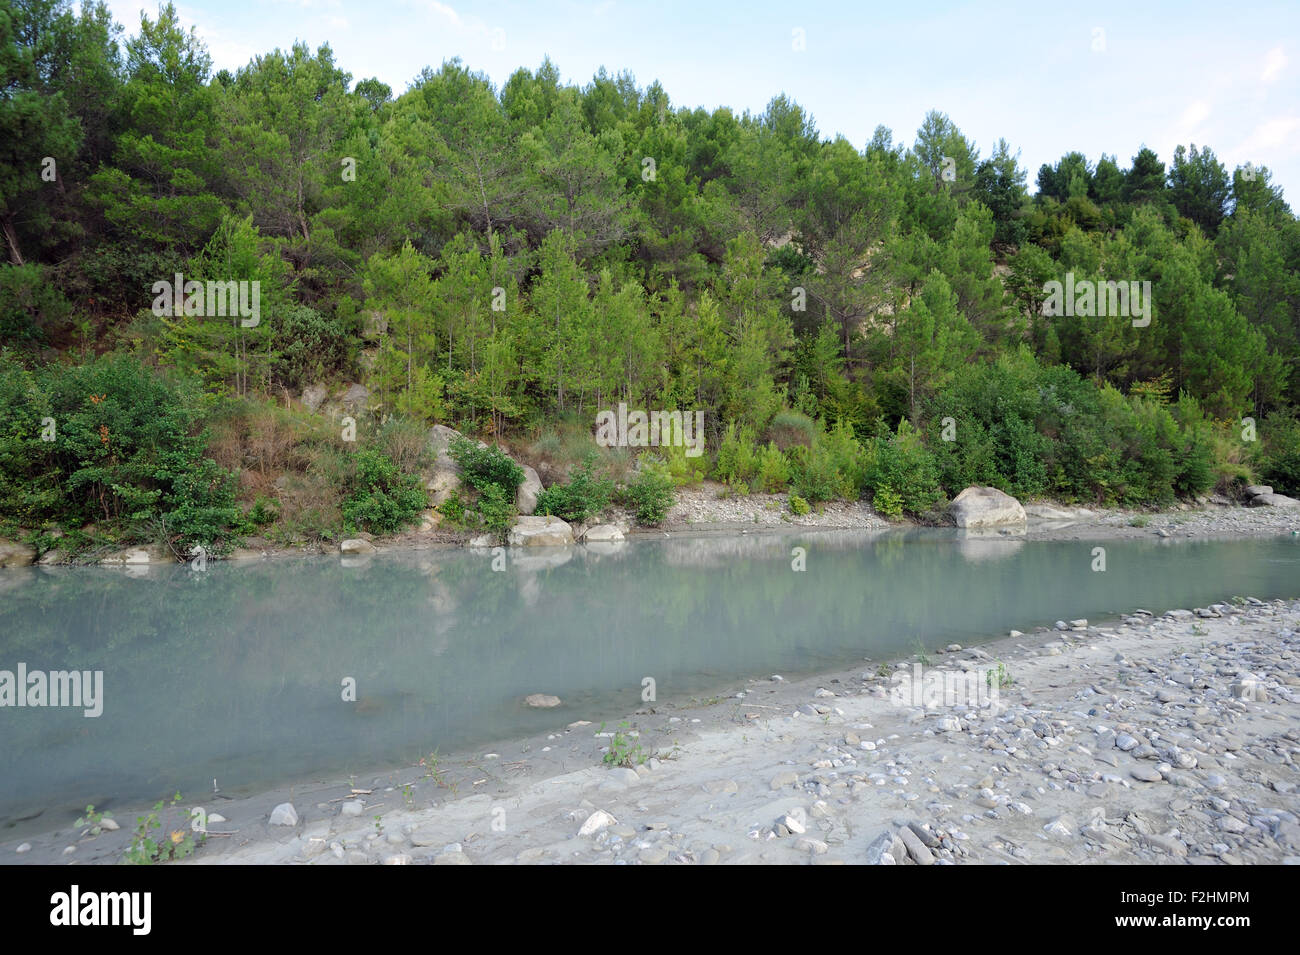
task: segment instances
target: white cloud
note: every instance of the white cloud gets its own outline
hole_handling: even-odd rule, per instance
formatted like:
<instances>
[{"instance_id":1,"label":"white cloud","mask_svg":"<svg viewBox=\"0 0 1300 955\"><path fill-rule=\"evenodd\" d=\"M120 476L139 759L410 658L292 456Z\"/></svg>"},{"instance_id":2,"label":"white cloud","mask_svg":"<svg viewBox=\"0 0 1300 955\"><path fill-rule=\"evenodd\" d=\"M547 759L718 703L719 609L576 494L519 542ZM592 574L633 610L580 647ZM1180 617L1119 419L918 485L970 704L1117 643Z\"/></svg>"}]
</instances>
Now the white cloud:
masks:
<instances>
[{"instance_id":1,"label":"white cloud","mask_svg":"<svg viewBox=\"0 0 1300 955\"><path fill-rule=\"evenodd\" d=\"M1276 47L1267 53L1264 60L1264 67L1259 77L1260 83L1271 84L1278 79L1287 63L1287 59L1281 47Z\"/></svg>"}]
</instances>

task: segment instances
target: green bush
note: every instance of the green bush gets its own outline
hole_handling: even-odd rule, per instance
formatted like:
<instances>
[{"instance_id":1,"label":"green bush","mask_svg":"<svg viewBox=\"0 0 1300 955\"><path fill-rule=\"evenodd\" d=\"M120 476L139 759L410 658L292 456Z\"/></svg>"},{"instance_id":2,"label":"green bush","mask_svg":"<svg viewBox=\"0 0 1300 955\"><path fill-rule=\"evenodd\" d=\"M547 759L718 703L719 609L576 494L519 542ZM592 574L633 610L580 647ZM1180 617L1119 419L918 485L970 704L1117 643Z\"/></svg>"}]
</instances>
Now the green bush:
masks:
<instances>
[{"instance_id":1,"label":"green bush","mask_svg":"<svg viewBox=\"0 0 1300 955\"><path fill-rule=\"evenodd\" d=\"M784 451L798 445L811 446L819 432L818 423L804 413L786 410L775 415L767 430L768 438Z\"/></svg>"},{"instance_id":2,"label":"green bush","mask_svg":"<svg viewBox=\"0 0 1300 955\"><path fill-rule=\"evenodd\" d=\"M1260 478L1264 483L1273 487L1276 493L1292 496L1300 495L1300 422L1275 413L1268 416L1259 430L1263 440L1256 464Z\"/></svg>"},{"instance_id":3,"label":"green bush","mask_svg":"<svg viewBox=\"0 0 1300 955\"><path fill-rule=\"evenodd\" d=\"M525 476L523 469L499 448L492 446L479 447L475 442L458 435L449 444L448 453L460 466L465 483L482 492L486 487L493 485L498 486L512 499Z\"/></svg>"},{"instance_id":4,"label":"green bush","mask_svg":"<svg viewBox=\"0 0 1300 955\"><path fill-rule=\"evenodd\" d=\"M726 484L733 485L749 481L758 471L758 456L755 448L753 430L733 422L726 427L714 467L714 475Z\"/></svg>"},{"instance_id":5,"label":"green bush","mask_svg":"<svg viewBox=\"0 0 1300 955\"><path fill-rule=\"evenodd\" d=\"M896 519L902 516L904 510L902 497L887 485L883 485L875 490L872 500L873 507L879 513L887 517Z\"/></svg>"},{"instance_id":6,"label":"green bush","mask_svg":"<svg viewBox=\"0 0 1300 955\"><path fill-rule=\"evenodd\" d=\"M613 483L607 479L597 479L592 472L595 455L589 455L583 464L575 468L568 484L556 484L544 489L538 496L536 513L540 515L556 516L571 523L582 523L604 511L609 505L614 489Z\"/></svg>"},{"instance_id":7,"label":"green bush","mask_svg":"<svg viewBox=\"0 0 1300 955\"><path fill-rule=\"evenodd\" d=\"M507 497L505 490L500 485L490 484L480 491L476 507L484 528L494 533L504 535L514 523L517 512L512 498Z\"/></svg>"},{"instance_id":8,"label":"green bush","mask_svg":"<svg viewBox=\"0 0 1300 955\"><path fill-rule=\"evenodd\" d=\"M363 448L355 454L355 471L350 484L350 493L342 506L345 528L350 532L361 529L374 533L394 533L413 522L427 505L427 494L416 475L404 475L393 461L381 452L372 448Z\"/></svg>"},{"instance_id":9,"label":"green bush","mask_svg":"<svg viewBox=\"0 0 1300 955\"><path fill-rule=\"evenodd\" d=\"M659 526L675 502L674 483L666 467L656 462L643 461L642 472L627 486L624 496L626 501L633 509L638 523L647 526Z\"/></svg>"},{"instance_id":10,"label":"green bush","mask_svg":"<svg viewBox=\"0 0 1300 955\"><path fill-rule=\"evenodd\" d=\"M801 516L809 513L811 509L807 501L796 493L792 491L789 495L789 504L791 512L797 516Z\"/></svg>"},{"instance_id":11,"label":"green bush","mask_svg":"<svg viewBox=\"0 0 1300 955\"><path fill-rule=\"evenodd\" d=\"M892 514L879 503L875 505L877 510L895 517L904 512L920 515L932 509L944 498L939 483L938 470L932 455L922 442L919 435L904 418L900 423L897 434L891 435L886 432L874 439L866 469L865 484L873 490L873 500L881 500L883 490L883 503L891 507L895 499L901 503L901 509Z\"/></svg>"},{"instance_id":12,"label":"green bush","mask_svg":"<svg viewBox=\"0 0 1300 955\"><path fill-rule=\"evenodd\" d=\"M790 480L791 471L789 462L785 455L775 443L770 441L764 450L759 453L755 484L762 490L769 493L777 493L786 489Z\"/></svg>"},{"instance_id":13,"label":"green bush","mask_svg":"<svg viewBox=\"0 0 1300 955\"><path fill-rule=\"evenodd\" d=\"M205 455L208 439L198 393L190 386L158 376L134 359L119 356L98 358L79 366L49 365L29 370L0 355L0 522L14 527L40 528L52 524L73 530L94 522L100 534L122 542L162 539L179 553L198 543L217 554L237 535L244 519L234 500L235 478Z\"/></svg>"}]
</instances>

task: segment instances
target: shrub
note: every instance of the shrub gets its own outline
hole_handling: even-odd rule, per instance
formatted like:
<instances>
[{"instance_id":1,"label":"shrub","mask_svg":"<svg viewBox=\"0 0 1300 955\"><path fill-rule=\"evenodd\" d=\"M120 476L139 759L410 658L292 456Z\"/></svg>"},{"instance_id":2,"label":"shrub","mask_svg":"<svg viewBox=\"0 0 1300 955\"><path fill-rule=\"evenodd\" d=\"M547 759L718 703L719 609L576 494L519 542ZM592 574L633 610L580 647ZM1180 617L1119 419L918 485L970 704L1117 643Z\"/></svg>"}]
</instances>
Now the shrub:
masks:
<instances>
[{"instance_id":1,"label":"shrub","mask_svg":"<svg viewBox=\"0 0 1300 955\"><path fill-rule=\"evenodd\" d=\"M789 504L791 512L797 516L807 515L811 509L807 501L796 493L792 492L789 495Z\"/></svg>"},{"instance_id":2,"label":"shrub","mask_svg":"<svg viewBox=\"0 0 1300 955\"><path fill-rule=\"evenodd\" d=\"M788 410L777 413L768 428L768 438L782 450L788 450L798 444L808 448L814 442L819 430L816 422L806 414Z\"/></svg>"},{"instance_id":3,"label":"shrub","mask_svg":"<svg viewBox=\"0 0 1300 955\"><path fill-rule=\"evenodd\" d=\"M896 519L902 516L903 510L903 498L887 485L883 485L874 492L872 501L874 509L879 513L887 517Z\"/></svg>"},{"instance_id":4,"label":"shrub","mask_svg":"<svg viewBox=\"0 0 1300 955\"><path fill-rule=\"evenodd\" d=\"M758 464L753 432L750 428L732 422L727 427L720 446L714 468L714 475L730 486L749 481L756 473Z\"/></svg>"},{"instance_id":5,"label":"shrub","mask_svg":"<svg viewBox=\"0 0 1300 955\"><path fill-rule=\"evenodd\" d=\"M1262 448L1258 454L1257 465L1261 480L1273 487L1276 493L1295 496L1300 493L1300 423L1273 412L1266 418L1260 431L1264 439Z\"/></svg>"},{"instance_id":6,"label":"shrub","mask_svg":"<svg viewBox=\"0 0 1300 955\"><path fill-rule=\"evenodd\" d=\"M497 534L505 534L511 527L517 514L513 500L507 497L505 491L500 485L492 484L484 488L479 494L477 505L477 511L485 529Z\"/></svg>"},{"instance_id":7,"label":"shrub","mask_svg":"<svg viewBox=\"0 0 1300 955\"><path fill-rule=\"evenodd\" d=\"M0 519L31 528L55 523L73 529L92 522L122 542L162 537L178 552L198 543L215 554L236 534L243 520L234 498L234 476L205 455L208 438L197 393L189 386L158 376L134 359L119 356L96 359L81 366L49 365L29 371L0 356ZM49 418L53 429L47 432L43 419Z\"/></svg>"},{"instance_id":8,"label":"shrub","mask_svg":"<svg viewBox=\"0 0 1300 955\"><path fill-rule=\"evenodd\" d=\"M567 484L556 484L543 490L538 496L536 513L540 515L556 516L571 523L583 523L590 517L597 515L607 508L613 495L613 483L607 479L598 479L592 474L596 455L590 453L583 464L574 469L571 479Z\"/></svg>"},{"instance_id":9,"label":"shrub","mask_svg":"<svg viewBox=\"0 0 1300 955\"><path fill-rule=\"evenodd\" d=\"M451 439L448 449L450 456L460 465L465 482L480 492L490 485L499 485L509 498L513 496L524 479L523 469L499 448L492 446L479 447L475 442L461 436Z\"/></svg>"},{"instance_id":10,"label":"shrub","mask_svg":"<svg viewBox=\"0 0 1300 955\"><path fill-rule=\"evenodd\" d=\"M884 434L874 439L864 481L878 498L885 490L884 503L889 504L896 498L901 504L901 510L889 516L897 516L904 511L914 514L922 514L930 510L943 499L934 458L921 442L920 436L903 418L895 435ZM876 509L888 514L878 503Z\"/></svg>"},{"instance_id":11,"label":"shrub","mask_svg":"<svg viewBox=\"0 0 1300 955\"><path fill-rule=\"evenodd\" d=\"M769 493L775 493L785 490L789 483L791 470L786 456L775 443L770 441L764 450L759 453L755 483L762 490Z\"/></svg>"},{"instance_id":12,"label":"shrub","mask_svg":"<svg viewBox=\"0 0 1300 955\"><path fill-rule=\"evenodd\" d=\"M350 532L358 528L375 533L393 533L414 521L427 505L427 494L416 476L402 474L393 461L377 449L365 448L355 454L355 471L350 484L351 492L343 504L342 511L346 529Z\"/></svg>"},{"instance_id":13,"label":"shrub","mask_svg":"<svg viewBox=\"0 0 1300 955\"><path fill-rule=\"evenodd\" d=\"M642 471L628 486L625 492L625 500L633 509L638 523L647 526L659 526L675 502L674 485L666 466L643 459Z\"/></svg>"}]
</instances>

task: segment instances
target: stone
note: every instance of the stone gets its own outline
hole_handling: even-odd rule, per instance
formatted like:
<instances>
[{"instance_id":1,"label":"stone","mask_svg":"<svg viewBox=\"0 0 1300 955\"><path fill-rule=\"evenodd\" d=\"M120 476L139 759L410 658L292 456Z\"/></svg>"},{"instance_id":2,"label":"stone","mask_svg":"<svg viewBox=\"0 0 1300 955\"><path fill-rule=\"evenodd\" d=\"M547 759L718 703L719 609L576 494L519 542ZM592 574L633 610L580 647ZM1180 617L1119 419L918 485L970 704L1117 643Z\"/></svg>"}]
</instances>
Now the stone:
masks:
<instances>
[{"instance_id":1,"label":"stone","mask_svg":"<svg viewBox=\"0 0 1300 955\"><path fill-rule=\"evenodd\" d=\"M616 525L602 524L590 527L582 534L582 540L587 543L618 542L625 540L623 530Z\"/></svg>"},{"instance_id":2,"label":"stone","mask_svg":"<svg viewBox=\"0 0 1300 955\"><path fill-rule=\"evenodd\" d=\"M363 813L364 805L360 800L350 800L344 802L340 808L340 814L347 816L359 816Z\"/></svg>"},{"instance_id":3,"label":"stone","mask_svg":"<svg viewBox=\"0 0 1300 955\"><path fill-rule=\"evenodd\" d=\"M1267 506L1283 508L1300 508L1300 501L1284 495L1270 493L1261 494L1250 499L1248 506L1253 508Z\"/></svg>"},{"instance_id":4,"label":"stone","mask_svg":"<svg viewBox=\"0 0 1300 955\"><path fill-rule=\"evenodd\" d=\"M566 522L555 516L526 516L518 519L515 525L509 531L508 542L511 547L556 546L572 545L574 541L572 527Z\"/></svg>"},{"instance_id":5,"label":"stone","mask_svg":"<svg viewBox=\"0 0 1300 955\"><path fill-rule=\"evenodd\" d=\"M539 494L543 489L542 483L535 469L529 466L523 466L524 480L519 486L516 492L516 508L520 515L527 516L533 515L536 509Z\"/></svg>"},{"instance_id":6,"label":"stone","mask_svg":"<svg viewBox=\"0 0 1300 955\"><path fill-rule=\"evenodd\" d=\"M351 412L355 412L363 409L371 396L371 392L364 386L358 383L349 387L341 399L344 408Z\"/></svg>"},{"instance_id":7,"label":"stone","mask_svg":"<svg viewBox=\"0 0 1300 955\"><path fill-rule=\"evenodd\" d=\"M896 862L891 851L895 839L894 832L886 831L877 836L868 846L866 850L866 865L892 865Z\"/></svg>"},{"instance_id":8,"label":"stone","mask_svg":"<svg viewBox=\"0 0 1300 955\"><path fill-rule=\"evenodd\" d=\"M278 805L271 811L269 825L291 826L297 826L299 819L298 813L292 803L286 802Z\"/></svg>"},{"instance_id":9,"label":"stone","mask_svg":"<svg viewBox=\"0 0 1300 955\"><path fill-rule=\"evenodd\" d=\"M995 488L972 486L965 489L953 499L948 508L959 528L973 528L1012 524L1026 524L1026 514L1019 501Z\"/></svg>"},{"instance_id":10,"label":"stone","mask_svg":"<svg viewBox=\"0 0 1300 955\"><path fill-rule=\"evenodd\" d=\"M1273 487L1261 485L1249 485L1244 488L1244 493L1247 498L1251 498L1262 495L1275 493Z\"/></svg>"},{"instance_id":11,"label":"stone","mask_svg":"<svg viewBox=\"0 0 1300 955\"><path fill-rule=\"evenodd\" d=\"M597 810L588 816L580 828L578 834L580 836L589 836L607 827L617 824L617 819L603 810Z\"/></svg>"},{"instance_id":12,"label":"stone","mask_svg":"<svg viewBox=\"0 0 1300 955\"><path fill-rule=\"evenodd\" d=\"M539 693L535 693L525 697L524 703L530 707L539 708L553 708L561 705L562 701L559 697L551 695Z\"/></svg>"},{"instance_id":13,"label":"stone","mask_svg":"<svg viewBox=\"0 0 1300 955\"><path fill-rule=\"evenodd\" d=\"M790 771L775 774L770 783L770 789L777 790L796 785L798 778L797 773Z\"/></svg>"},{"instance_id":14,"label":"stone","mask_svg":"<svg viewBox=\"0 0 1300 955\"><path fill-rule=\"evenodd\" d=\"M373 554L377 552L377 548L370 542L359 538L353 539L345 539L340 544L340 550L341 554L360 555Z\"/></svg>"},{"instance_id":15,"label":"stone","mask_svg":"<svg viewBox=\"0 0 1300 955\"><path fill-rule=\"evenodd\" d=\"M318 411L328 395L328 389L322 384L312 384L304 388L301 398L301 402L306 406L308 410L314 413Z\"/></svg>"},{"instance_id":16,"label":"stone","mask_svg":"<svg viewBox=\"0 0 1300 955\"><path fill-rule=\"evenodd\" d=\"M35 548L23 543L5 540L0 540L0 568L30 566L35 562L37 554Z\"/></svg>"},{"instance_id":17,"label":"stone","mask_svg":"<svg viewBox=\"0 0 1300 955\"><path fill-rule=\"evenodd\" d=\"M1139 765L1132 768L1130 774L1135 779L1146 782L1154 783L1163 781L1163 777L1157 770L1152 767L1144 765Z\"/></svg>"},{"instance_id":18,"label":"stone","mask_svg":"<svg viewBox=\"0 0 1300 955\"><path fill-rule=\"evenodd\" d=\"M908 855L919 865L933 865L935 860L933 855L918 836L910 828L905 826L897 831L898 838L902 840Z\"/></svg>"}]
</instances>

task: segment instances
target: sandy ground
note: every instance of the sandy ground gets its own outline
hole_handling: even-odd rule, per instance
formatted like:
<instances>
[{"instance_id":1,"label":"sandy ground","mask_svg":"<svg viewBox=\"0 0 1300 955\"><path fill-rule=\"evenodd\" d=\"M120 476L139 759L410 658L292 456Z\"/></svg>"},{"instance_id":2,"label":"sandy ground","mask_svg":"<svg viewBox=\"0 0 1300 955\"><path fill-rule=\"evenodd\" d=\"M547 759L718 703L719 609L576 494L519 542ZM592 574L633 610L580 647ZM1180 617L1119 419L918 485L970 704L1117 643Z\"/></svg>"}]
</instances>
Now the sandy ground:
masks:
<instances>
[{"instance_id":1,"label":"sandy ground","mask_svg":"<svg viewBox=\"0 0 1300 955\"><path fill-rule=\"evenodd\" d=\"M603 765L610 738L567 706L557 707L551 733L363 780L332 781L208 805L211 835L193 860L182 863L395 864L607 863L618 864L1282 863L1300 861L1300 636L1300 601L1243 601L1104 622L1062 621L1059 629L1016 635L923 660L876 664L795 682L774 678L738 685L725 697L686 705L648 705L628 720L625 744L633 749L632 768ZM15 844L0 844L0 862L115 862L129 840L124 830L92 836L68 829L34 841L18 856ZM957 695L927 709L905 682L919 674L974 669L984 680L954 686ZM292 826L268 825L272 809L291 801L300 820ZM990 699L987 670L1011 679Z\"/></svg>"}]
</instances>

